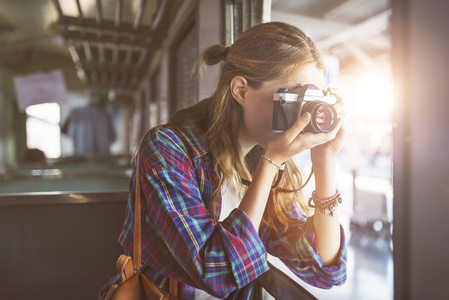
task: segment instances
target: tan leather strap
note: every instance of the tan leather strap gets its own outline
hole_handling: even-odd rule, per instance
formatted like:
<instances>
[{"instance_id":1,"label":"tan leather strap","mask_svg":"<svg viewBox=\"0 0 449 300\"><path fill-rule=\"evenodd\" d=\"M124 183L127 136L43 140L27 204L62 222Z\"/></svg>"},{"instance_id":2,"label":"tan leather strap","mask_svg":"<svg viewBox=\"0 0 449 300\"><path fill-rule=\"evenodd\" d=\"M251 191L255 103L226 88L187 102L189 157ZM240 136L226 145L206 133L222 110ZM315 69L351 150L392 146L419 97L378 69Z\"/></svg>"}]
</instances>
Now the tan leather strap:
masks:
<instances>
[{"instance_id":1,"label":"tan leather strap","mask_svg":"<svg viewBox=\"0 0 449 300\"><path fill-rule=\"evenodd\" d=\"M141 185L140 180L141 182L140 171L140 156L138 152L137 156L136 169L136 193L135 200L134 223L134 239L133 244L134 242L133 251L133 264L134 270L140 270L142 264L141 263ZM178 283L175 279L170 279L170 294L177 298L178 298Z\"/></svg>"},{"instance_id":2,"label":"tan leather strap","mask_svg":"<svg viewBox=\"0 0 449 300\"><path fill-rule=\"evenodd\" d=\"M116 263L116 268L118 272L121 276L121 282L125 282L128 279L134 275L133 269L132 258L128 256L122 254L119 258Z\"/></svg>"},{"instance_id":3,"label":"tan leather strap","mask_svg":"<svg viewBox=\"0 0 449 300\"><path fill-rule=\"evenodd\" d=\"M133 263L134 269L140 270L141 266L141 190L140 183L141 179L140 174L140 156L141 155L137 154L136 171L136 193L135 200L134 223L134 234L133 259Z\"/></svg>"},{"instance_id":4,"label":"tan leather strap","mask_svg":"<svg viewBox=\"0 0 449 300\"><path fill-rule=\"evenodd\" d=\"M169 288L170 297L173 298L177 299L178 297L178 282L176 280L172 279L170 279L170 283Z\"/></svg>"}]
</instances>

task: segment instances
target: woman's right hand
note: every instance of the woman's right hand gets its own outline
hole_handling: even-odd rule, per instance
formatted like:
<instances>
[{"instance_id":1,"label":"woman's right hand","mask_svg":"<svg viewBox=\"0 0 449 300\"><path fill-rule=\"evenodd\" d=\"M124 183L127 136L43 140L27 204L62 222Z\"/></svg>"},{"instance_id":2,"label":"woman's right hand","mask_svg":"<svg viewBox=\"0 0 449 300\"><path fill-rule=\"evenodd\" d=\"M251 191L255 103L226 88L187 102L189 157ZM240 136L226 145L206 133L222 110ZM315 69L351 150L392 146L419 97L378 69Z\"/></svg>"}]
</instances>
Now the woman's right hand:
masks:
<instances>
[{"instance_id":1,"label":"woman's right hand","mask_svg":"<svg viewBox=\"0 0 449 300\"><path fill-rule=\"evenodd\" d=\"M326 133L317 133L307 132L301 133L303 129L307 126L310 121L311 115L307 112L300 117L293 125L293 126L283 133L277 135L267 143L264 153L264 155L276 162L281 164L290 158L306 150L325 143L334 139L343 124L343 120L339 119L334 129Z\"/></svg>"}]
</instances>

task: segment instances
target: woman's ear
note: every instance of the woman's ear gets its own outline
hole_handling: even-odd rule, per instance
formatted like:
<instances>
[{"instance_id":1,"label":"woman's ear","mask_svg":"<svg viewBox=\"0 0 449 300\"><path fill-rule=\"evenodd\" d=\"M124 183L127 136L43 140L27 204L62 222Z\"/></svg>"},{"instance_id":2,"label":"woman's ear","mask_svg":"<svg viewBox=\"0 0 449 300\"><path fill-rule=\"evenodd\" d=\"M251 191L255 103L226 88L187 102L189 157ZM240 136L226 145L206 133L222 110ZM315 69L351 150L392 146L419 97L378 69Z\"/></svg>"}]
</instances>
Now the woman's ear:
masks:
<instances>
[{"instance_id":1,"label":"woman's ear","mask_svg":"<svg viewBox=\"0 0 449 300\"><path fill-rule=\"evenodd\" d=\"M241 105L243 105L247 93L248 83L246 79L244 77L240 76L236 76L231 80L230 84L230 88L233 98Z\"/></svg>"}]
</instances>

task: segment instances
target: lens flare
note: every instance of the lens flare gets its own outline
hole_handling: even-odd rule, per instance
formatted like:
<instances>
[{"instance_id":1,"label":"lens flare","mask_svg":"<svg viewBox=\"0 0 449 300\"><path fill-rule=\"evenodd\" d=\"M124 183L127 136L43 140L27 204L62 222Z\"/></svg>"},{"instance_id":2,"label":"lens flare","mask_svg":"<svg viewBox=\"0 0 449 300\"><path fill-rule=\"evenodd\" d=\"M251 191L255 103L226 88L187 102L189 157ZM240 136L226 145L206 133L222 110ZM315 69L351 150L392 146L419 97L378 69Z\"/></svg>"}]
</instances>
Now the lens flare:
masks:
<instances>
[{"instance_id":1,"label":"lens flare","mask_svg":"<svg viewBox=\"0 0 449 300\"><path fill-rule=\"evenodd\" d=\"M326 132L332 130L335 125L336 117L333 107L327 104L321 104L316 107L314 122L315 123L317 128L322 132Z\"/></svg>"}]
</instances>

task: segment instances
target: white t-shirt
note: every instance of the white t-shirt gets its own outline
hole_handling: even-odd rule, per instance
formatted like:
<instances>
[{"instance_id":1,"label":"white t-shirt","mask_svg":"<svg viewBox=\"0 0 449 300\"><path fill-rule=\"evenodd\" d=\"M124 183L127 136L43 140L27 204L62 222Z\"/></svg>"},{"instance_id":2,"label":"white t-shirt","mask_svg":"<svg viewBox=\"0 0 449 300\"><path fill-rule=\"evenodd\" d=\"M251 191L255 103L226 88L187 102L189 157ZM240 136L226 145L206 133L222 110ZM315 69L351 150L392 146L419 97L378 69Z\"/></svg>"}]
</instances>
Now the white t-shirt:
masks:
<instances>
[{"instance_id":1,"label":"white t-shirt","mask_svg":"<svg viewBox=\"0 0 449 300\"><path fill-rule=\"evenodd\" d=\"M221 188L222 201L220 214L219 219L220 222L227 218L232 211L240 205L241 200L237 192L234 187L229 186L227 181L225 180ZM219 298L214 297L202 290L196 288L196 300L214 300Z\"/></svg>"}]
</instances>

